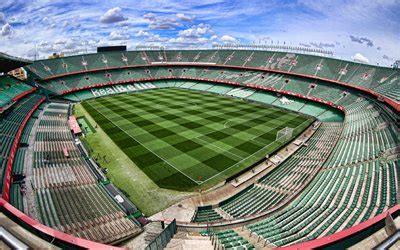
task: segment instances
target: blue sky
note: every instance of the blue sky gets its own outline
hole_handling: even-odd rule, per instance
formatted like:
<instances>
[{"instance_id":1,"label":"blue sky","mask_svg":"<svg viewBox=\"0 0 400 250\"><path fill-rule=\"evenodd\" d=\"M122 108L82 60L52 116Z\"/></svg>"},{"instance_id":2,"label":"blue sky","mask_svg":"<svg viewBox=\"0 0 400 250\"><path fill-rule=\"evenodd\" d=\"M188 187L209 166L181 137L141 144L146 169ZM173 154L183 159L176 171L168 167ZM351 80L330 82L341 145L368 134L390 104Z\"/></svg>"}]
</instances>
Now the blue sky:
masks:
<instances>
[{"instance_id":1,"label":"blue sky","mask_svg":"<svg viewBox=\"0 0 400 250\"><path fill-rule=\"evenodd\" d=\"M400 59L400 0L318 0L281 1L270 0L224 1L220 0L182 1L176 0L150 1L140 1L70 0L66 1L54 0L1 0L0 5L0 51L21 57L31 58L36 54L40 57L45 57L54 52L62 52L75 53L79 51L93 51L98 45L128 45L128 49L133 49L138 45L163 45L167 47L210 47L214 44L235 43L248 43L283 44L326 49L334 52L335 57L348 60L355 59L371 63L389 66L396 60Z\"/></svg>"}]
</instances>

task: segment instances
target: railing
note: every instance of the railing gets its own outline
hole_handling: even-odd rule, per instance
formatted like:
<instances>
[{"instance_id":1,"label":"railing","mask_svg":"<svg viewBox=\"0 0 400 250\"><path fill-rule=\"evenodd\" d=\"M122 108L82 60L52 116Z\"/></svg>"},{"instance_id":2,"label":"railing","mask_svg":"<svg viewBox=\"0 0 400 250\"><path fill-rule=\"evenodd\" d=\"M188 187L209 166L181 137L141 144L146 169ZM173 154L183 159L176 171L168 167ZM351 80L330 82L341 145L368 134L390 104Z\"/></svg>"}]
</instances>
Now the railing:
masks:
<instances>
[{"instance_id":1,"label":"railing","mask_svg":"<svg viewBox=\"0 0 400 250\"><path fill-rule=\"evenodd\" d=\"M289 52L300 53L308 55L310 55L327 56L333 58L333 51L320 49L316 48L309 48L301 46L282 45L276 44L277 45L271 44L216 44L212 46L214 47L212 48L221 50L225 49L236 50L257 50L270 51Z\"/></svg>"},{"instance_id":2,"label":"railing","mask_svg":"<svg viewBox=\"0 0 400 250\"><path fill-rule=\"evenodd\" d=\"M169 242L177 231L176 223L176 219L174 219L155 239L144 249L147 250L162 250Z\"/></svg>"}]
</instances>

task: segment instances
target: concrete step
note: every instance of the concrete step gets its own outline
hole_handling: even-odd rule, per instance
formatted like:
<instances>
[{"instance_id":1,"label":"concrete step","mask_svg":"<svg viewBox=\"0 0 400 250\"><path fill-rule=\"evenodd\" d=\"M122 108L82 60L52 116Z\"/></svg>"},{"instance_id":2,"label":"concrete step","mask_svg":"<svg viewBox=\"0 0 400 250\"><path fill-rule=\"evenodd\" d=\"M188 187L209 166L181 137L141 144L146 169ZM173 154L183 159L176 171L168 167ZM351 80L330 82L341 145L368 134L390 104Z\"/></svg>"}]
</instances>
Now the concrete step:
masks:
<instances>
[{"instance_id":1,"label":"concrete step","mask_svg":"<svg viewBox=\"0 0 400 250\"><path fill-rule=\"evenodd\" d=\"M207 239L171 239L171 240L167 245L165 249L172 249L176 250L183 249L191 249L196 250L194 249L205 250L213 250L214 248L211 242L208 238L209 237L202 237Z\"/></svg>"}]
</instances>

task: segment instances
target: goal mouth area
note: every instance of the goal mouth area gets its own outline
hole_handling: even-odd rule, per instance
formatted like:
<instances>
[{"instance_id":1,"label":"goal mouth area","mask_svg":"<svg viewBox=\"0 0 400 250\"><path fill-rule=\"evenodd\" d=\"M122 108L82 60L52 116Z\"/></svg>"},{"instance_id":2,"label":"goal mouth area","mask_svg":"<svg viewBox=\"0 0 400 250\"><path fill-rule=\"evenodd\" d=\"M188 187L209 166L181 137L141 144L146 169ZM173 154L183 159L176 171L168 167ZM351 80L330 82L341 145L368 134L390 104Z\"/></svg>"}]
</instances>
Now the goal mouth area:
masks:
<instances>
[{"instance_id":1,"label":"goal mouth area","mask_svg":"<svg viewBox=\"0 0 400 250\"><path fill-rule=\"evenodd\" d=\"M293 135L293 128L289 127L286 127L278 131L277 132L276 137L276 141L280 142L281 143L285 143L291 139Z\"/></svg>"}]
</instances>

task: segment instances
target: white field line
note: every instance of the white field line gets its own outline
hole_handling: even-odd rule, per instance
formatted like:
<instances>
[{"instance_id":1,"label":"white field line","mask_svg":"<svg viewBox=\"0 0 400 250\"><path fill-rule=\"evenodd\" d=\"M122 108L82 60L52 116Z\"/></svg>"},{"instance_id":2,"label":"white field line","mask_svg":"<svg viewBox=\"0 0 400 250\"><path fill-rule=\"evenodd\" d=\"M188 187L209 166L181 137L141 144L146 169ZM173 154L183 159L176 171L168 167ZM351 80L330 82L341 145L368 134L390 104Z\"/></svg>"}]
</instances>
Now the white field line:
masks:
<instances>
[{"instance_id":1,"label":"white field line","mask_svg":"<svg viewBox=\"0 0 400 250\"><path fill-rule=\"evenodd\" d=\"M238 162L227 168L211 177L205 180L200 183L201 184L208 181L230 169L234 167L242 162L247 159L251 157L259 152L263 150L267 147L271 145L271 144L275 142L276 141L272 141L271 143L265 146L259 150L250 155L245 158L244 158Z\"/></svg>"},{"instance_id":2,"label":"white field line","mask_svg":"<svg viewBox=\"0 0 400 250\"><path fill-rule=\"evenodd\" d=\"M197 138L193 138L199 140L205 143L206 143L206 145L214 147L219 149L223 151L223 153L226 153L231 154L231 155L236 157L242 160L244 158L242 157L241 157L233 153L229 152L227 151L229 150L226 150L222 148L221 148L218 146L204 140L199 138L200 137L195 137Z\"/></svg>"},{"instance_id":3,"label":"white field line","mask_svg":"<svg viewBox=\"0 0 400 250\"><path fill-rule=\"evenodd\" d=\"M166 163L177 171L179 172L194 182L199 185L199 182L195 180L183 172L167 161L167 160L160 156L156 153L144 145L139 141L128 133L118 125L116 124L111 120L107 117L100 111L94 107L89 103L88 103L89 105L102 115L113 124L116 126L126 134L141 145L148 150L161 159Z\"/></svg>"},{"instance_id":4,"label":"white field line","mask_svg":"<svg viewBox=\"0 0 400 250\"><path fill-rule=\"evenodd\" d=\"M251 157L259 152L263 150L267 147L269 146L277 140L274 140L269 144L265 146L259 150L245 158L229 167L220 172L209 178L205 180L200 182L200 184L202 184L217 176L230 169L241 163L243 161ZM297 129L299 127L307 121L308 121L308 119L306 120L295 128L293 130Z\"/></svg>"},{"instance_id":5,"label":"white field line","mask_svg":"<svg viewBox=\"0 0 400 250\"><path fill-rule=\"evenodd\" d=\"M258 137L258 136L259 135L255 136L248 141L252 141L258 143L260 145L264 145L264 143L262 143L254 139ZM297 126L298 127L293 128L293 130L297 129L299 127L303 124L309 120L307 118L306 120ZM281 125L278 125L266 131L267 132L268 132L275 129Z\"/></svg>"},{"instance_id":6,"label":"white field line","mask_svg":"<svg viewBox=\"0 0 400 250\"><path fill-rule=\"evenodd\" d=\"M187 177L197 184L200 185L219 175L224 172L234 167L243 161L251 157L261 151L275 142L275 140L270 143L254 153L244 158L238 156L241 160L238 162L218 173L214 175L203 181L197 181L187 175L167 161L163 158L158 155L151 150L146 147L140 142L136 139L130 135L128 133L106 117L106 118L123 131L127 134L137 142L164 161L173 168ZM293 129L294 130L301 126L303 124L309 120L307 118L305 121ZM200 140L205 141L199 138L200 137L205 135L201 135L190 140L192 140L196 139ZM263 144L255 140L254 140L257 136L254 137L254 138L250 140L263 145L265 144ZM89 104L91 106L98 112L102 114L104 117L104 114L99 111L91 105ZM279 126L279 125L275 127L267 131L270 131L274 129ZM224 152L229 153L231 152L224 151ZM204 141L207 143L209 142Z\"/></svg>"}]
</instances>

